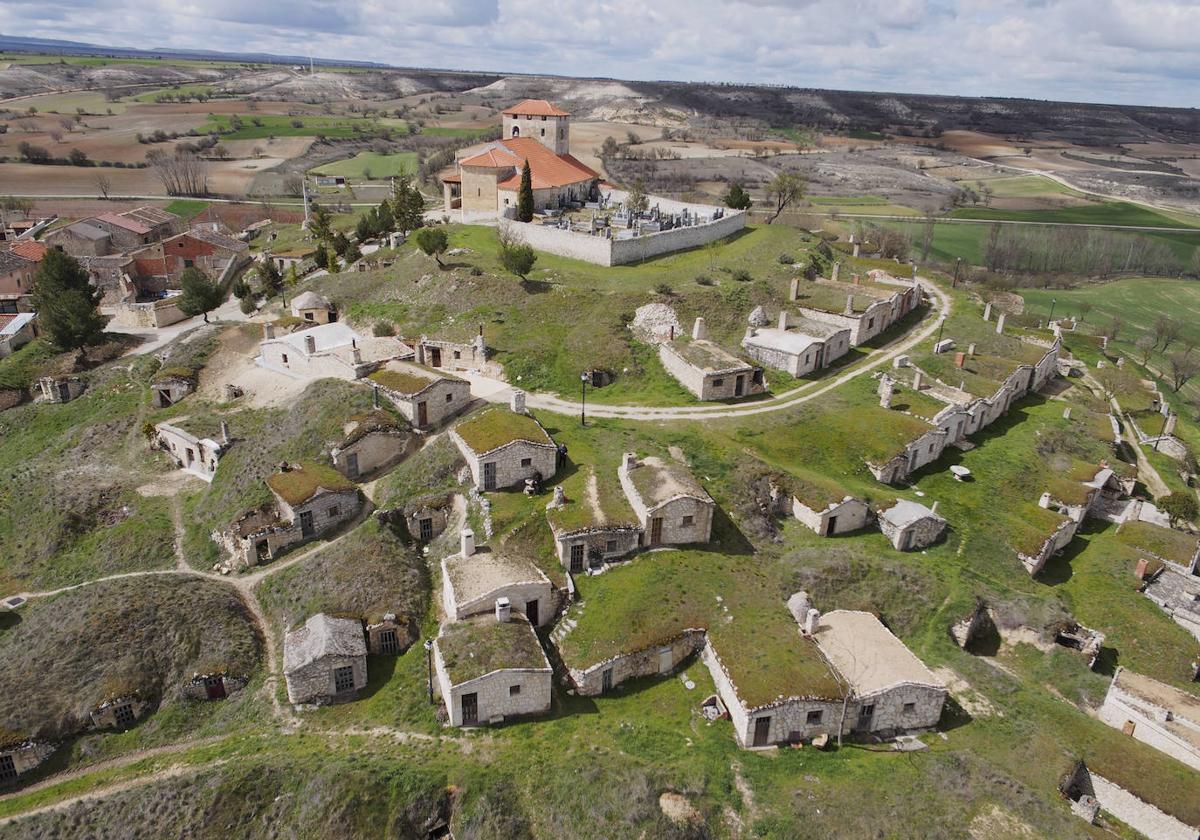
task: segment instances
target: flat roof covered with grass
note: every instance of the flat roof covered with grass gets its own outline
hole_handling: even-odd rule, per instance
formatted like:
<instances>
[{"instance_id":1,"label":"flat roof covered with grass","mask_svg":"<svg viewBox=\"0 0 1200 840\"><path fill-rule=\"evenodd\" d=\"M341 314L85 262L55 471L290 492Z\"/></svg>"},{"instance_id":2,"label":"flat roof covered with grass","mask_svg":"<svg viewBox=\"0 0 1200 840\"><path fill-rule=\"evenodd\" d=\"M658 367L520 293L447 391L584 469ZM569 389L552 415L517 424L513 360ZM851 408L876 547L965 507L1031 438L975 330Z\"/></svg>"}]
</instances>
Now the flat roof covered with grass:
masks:
<instances>
[{"instance_id":1,"label":"flat roof covered with grass","mask_svg":"<svg viewBox=\"0 0 1200 840\"><path fill-rule=\"evenodd\" d=\"M562 485L567 501L562 507L548 509L546 515L551 527L558 534L593 528L638 527L637 519L625 496L618 477L616 464L604 464L597 467L589 466L580 468L563 481Z\"/></svg>"},{"instance_id":2,"label":"flat roof covered with grass","mask_svg":"<svg viewBox=\"0 0 1200 840\"><path fill-rule=\"evenodd\" d=\"M457 377L449 376L411 363L391 362L385 367L371 373L368 379L391 391L405 395L415 395L441 380L457 380Z\"/></svg>"},{"instance_id":3,"label":"flat roof covered with grass","mask_svg":"<svg viewBox=\"0 0 1200 840\"><path fill-rule=\"evenodd\" d=\"M683 337L665 346L672 350L687 363L708 373L744 370L752 370L754 366L726 350L716 343L706 340L693 341Z\"/></svg>"},{"instance_id":4,"label":"flat roof covered with grass","mask_svg":"<svg viewBox=\"0 0 1200 840\"><path fill-rule=\"evenodd\" d=\"M542 669L550 672L550 666L534 629L523 616L514 613L509 622L500 622L490 615L443 625L437 644L443 663L452 683L457 685L502 669Z\"/></svg>"},{"instance_id":5,"label":"flat roof covered with grass","mask_svg":"<svg viewBox=\"0 0 1200 840\"><path fill-rule=\"evenodd\" d=\"M290 505L302 504L317 495L322 490L331 492L350 491L356 488L355 484L331 467L312 461L302 461L287 470L275 473L266 479L268 486Z\"/></svg>"},{"instance_id":6,"label":"flat roof covered with grass","mask_svg":"<svg viewBox=\"0 0 1200 840\"><path fill-rule=\"evenodd\" d=\"M630 482L648 508L652 509L672 499L682 496L692 497L711 503L712 499L687 466L672 459L649 456L639 459L635 468L628 471Z\"/></svg>"},{"instance_id":7,"label":"flat roof covered with grass","mask_svg":"<svg viewBox=\"0 0 1200 840\"><path fill-rule=\"evenodd\" d=\"M1116 533L1116 537L1120 542L1137 550L1149 553L1180 565L1188 565L1196 554L1200 539L1195 535L1139 521L1123 523Z\"/></svg>"},{"instance_id":8,"label":"flat roof covered with grass","mask_svg":"<svg viewBox=\"0 0 1200 840\"><path fill-rule=\"evenodd\" d=\"M486 410L459 423L454 430L473 452L482 455L516 441L525 441L534 445L553 446L554 442L538 421L530 415L516 413L505 408L496 407Z\"/></svg>"}]
</instances>

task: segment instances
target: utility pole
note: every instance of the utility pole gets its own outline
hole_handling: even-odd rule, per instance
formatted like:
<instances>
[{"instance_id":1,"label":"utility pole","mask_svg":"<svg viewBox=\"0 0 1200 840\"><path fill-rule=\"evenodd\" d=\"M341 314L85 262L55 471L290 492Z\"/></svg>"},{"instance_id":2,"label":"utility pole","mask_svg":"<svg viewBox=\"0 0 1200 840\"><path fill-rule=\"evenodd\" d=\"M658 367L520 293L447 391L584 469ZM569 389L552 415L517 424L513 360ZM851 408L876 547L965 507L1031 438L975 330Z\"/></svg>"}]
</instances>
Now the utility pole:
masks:
<instances>
[{"instance_id":1,"label":"utility pole","mask_svg":"<svg viewBox=\"0 0 1200 840\"><path fill-rule=\"evenodd\" d=\"M586 426L586 386L589 378L588 374L585 372L580 374L581 388L581 426Z\"/></svg>"}]
</instances>

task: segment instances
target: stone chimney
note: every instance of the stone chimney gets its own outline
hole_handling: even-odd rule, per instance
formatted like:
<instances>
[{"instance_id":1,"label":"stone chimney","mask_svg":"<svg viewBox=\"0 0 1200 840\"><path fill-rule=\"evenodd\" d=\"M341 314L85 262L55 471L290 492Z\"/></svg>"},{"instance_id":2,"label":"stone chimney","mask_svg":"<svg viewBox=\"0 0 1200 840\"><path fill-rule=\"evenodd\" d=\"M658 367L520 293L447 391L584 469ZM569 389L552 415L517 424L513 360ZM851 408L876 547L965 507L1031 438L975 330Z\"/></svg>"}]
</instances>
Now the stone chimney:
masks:
<instances>
[{"instance_id":1,"label":"stone chimney","mask_svg":"<svg viewBox=\"0 0 1200 840\"><path fill-rule=\"evenodd\" d=\"M708 332L705 320L703 317L697 317L694 322L692 333L692 338L694 341L705 340L708 338Z\"/></svg>"},{"instance_id":2,"label":"stone chimney","mask_svg":"<svg viewBox=\"0 0 1200 840\"><path fill-rule=\"evenodd\" d=\"M465 528L461 531L460 540L460 554L464 557L472 556L475 552L475 536L473 532L470 528Z\"/></svg>"},{"instance_id":3,"label":"stone chimney","mask_svg":"<svg viewBox=\"0 0 1200 840\"><path fill-rule=\"evenodd\" d=\"M804 635L813 636L816 632L819 625L820 613L816 608L810 607L807 612L804 624Z\"/></svg>"},{"instance_id":4,"label":"stone chimney","mask_svg":"<svg viewBox=\"0 0 1200 840\"><path fill-rule=\"evenodd\" d=\"M955 353L955 366L959 368L963 368L965 364L966 354L961 352Z\"/></svg>"},{"instance_id":5,"label":"stone chimney","mask_svg":"<svg viewBox=\"0 0 1200 840\"><path fill-rule=\"evenodd\" d=\"M1044 492L1039 499L1038 506L1047 510L1050 506L1051 500L1051 494L1048 492Z\"/></svg>"},{"instance_id":6,"label":"stone chimney","mask_svg":"<svg viewBox=\"0 0 1200 840\"><path fill-rule=\"evenodd\" d=\"M362 352L360 348L354 347L352 350L352 363L357 366L363 364Z\"/></svg>"},{"instance_id":7,"label":"stone chimney","mask_svg":"<svg viewBox=\"0 0 1200 840\"><path fill-rule=\"evenodd\" d=\"M833 265L831 274L833 274L831 278L833 282L839 282L840 275L840 271L841 263L836 261Z\"/></svg>"},{"instance_id":8,"label":"stone chimney","mask_svg":"<svg viewBox=\"0 0 1200 840\"><path fill-rule=\"evenodd\" d=\"M515 389L511 395L510 404L511 409L515 414L527 414L526 401L526 393L520 389Z\"/></svg>"},{"instance_id":9,"label":"stone chimney","mask_svg":"<svg viewBox=\"0 0 1200 840\"><path fill-rule=\"evenodd\" d=\"M853 315L853 303L854 299L853 295L848 295L846 301L844 313L846 315Z\"/></svg>"},{"instance_id":10,"label":"stone chimney","mask_svg":"<svg viewBox=\"0 0 1200 840\"><path fill-rule=\"evenodd\" d=\"M884 373L880 378L878 392L880 400L879 404L882 408L889 409L891 405L894 394L894 384L892 379L888 374Z\"/></svg>"},{"instance_id":11,"label":"stone chimney","mask_svg":"<svg viewBox=\"0 0 1200 840\"><path fill-rule=\"evenodd\" d=\"M1064 408L1063 415L1063 420L1069 420L1071 416L1071 409L1069 405L1068 407Z\"/></svg>"},{"instance_id":12,"label":"stone chimney","mask_svg":"<svg viewBox=\"0 0 1200 840\"><path fill-rule=\"evenodd\" d=\"M223 445L228 445L230 441L229 427L227 421L222 420L220 423L220 431Z\"/></svg>"},{"instance_id":13,"label":"stone chimney","mask_svg":"<svg viewBox=\"0 0 1200 840\"><path fill-rule=\"evenodd\" d=\"M1147 575L1148 566L1149 562L1148 559L1143 557L1138 560L1135 571L1135 577L1139 580L1145 581Z\"/></svg>"},{"instance_id":14,"label":"stone chimney","mask_svg":"<svg viewBox=\"0 0 1200 840\"><path fill-rule=\"evenodd\" d=\"M779 314L778 323L778 329L785 332L788 328L788 314L786 310L781 310Z\"/></svg>"},{"instance_id":15,"label":"stone chimney","mask_svg":"<svg viewBox=\"0 0 1200 840\"><path fill-rule=\"evenodd\" d=\"M1006 313L1002 312L998 315L996 330L996 334L1003 334L1006 318Z\"/></svg>"},{"instance_id":16,"label":"stone chimney","mask_svg":"<svg viewBox=\"0 0 1200 840\"><path fill-rule=\"evenodd\" d=\"M743 340L747 340L753 338L756 334L756 329L752 326L748 326Z\"/></svg>"},{"instance_id":17,"label":"stone chimney","mask_svg":"<svg viewBox=\"0 0 1200 840\"><path fill-rule=\"evenodd\" d=\"M992 308L992 303L988 301L985 305L983 316L983 320L990 321Z\"/></svg>"},{"instance_id":18,"label":"stone chimney","mask_svg":"<svg viewBox=\"0 0 1200 840\"><path fill-rule=\"evenodd\" d=\"M305 352L310 355L315 353L316 349L315 337L308 335L304 337Z\"/></svg>"},{"instance_id":19,"label":"stone chimney","mask_svg":"<svg viewBox=\"0 0 1200 840\"><path fill-rule=\"evenodd\" d=\"M372 382L373 400L373 409L380 409L379 392L379 387L377 383Z\"/></svg>"},{"instance_id":20,"label":"stone chimney","mask_svg":"<svg viewBox=\"0 0 1200 840\"><path fill-rule=\"evenodd\" d=\"M935 515L937 514L940 502L935 500L930 508L931 513Z\"/></svg>"},{"instance_id":21,"label":"stone chimney","mask_svg":"<svg viewBox=\"0 0 1200 840\"><path fill-rule=\"evenodd\" d=\"M628 472L636 468L638 464L636 453L630 452L626 452L623 456L623 463L624 469Z\"/></svg>"},{"instance_id":22,"label":"stone chimney","mask_svg":"<svg viewBox=\"0 0 1200 840\"><path fill-rule=\"evenodd\" d=\"M800 278L797 276L793 276L790 282L789 300L794 302L798 300Z\"/></svg>"},{"instance_id":23,"label":"stone chimney","mask_svg":"<svg viewBox=\"0 0 1200 840\"><path fill-rule=\"evenodd\" d=\"M273 323L268 322L263 324L263 340L273 340L275 337L275 332Z\"/></svg>"},{"instance_id":24,"label":"stone chimney","mask_svg":"<svg viewBox=\"0 0 1200 840\"><path fill-rule=\"evenodd\" d=\"M500 623L508 623L511 619L511 600L507 597L503 596L495 600L495 610L496 620Z\"/></svg>"},{"instance_id":25,"label":"stone chimney","mask_svg":"<svg viewBox=\"0 0 1200 840\"><path fill-rule=\"evenodd\" d=\"M912 387L914 391L920 391L922 384L922 371L916 370L914 374Z\"/></svg>"},{"instance_id":26,"label":"stone chimney","mask_svg":"<svg viewBox=\"0 0 1200 840\"><path fill-rule=\"evenodd\" d=\"M970 343L968 346L968 350L967 352L969 357L973 358L976 353L976 347L977 347L976 343Z\"/></svg>"}]
</instances>

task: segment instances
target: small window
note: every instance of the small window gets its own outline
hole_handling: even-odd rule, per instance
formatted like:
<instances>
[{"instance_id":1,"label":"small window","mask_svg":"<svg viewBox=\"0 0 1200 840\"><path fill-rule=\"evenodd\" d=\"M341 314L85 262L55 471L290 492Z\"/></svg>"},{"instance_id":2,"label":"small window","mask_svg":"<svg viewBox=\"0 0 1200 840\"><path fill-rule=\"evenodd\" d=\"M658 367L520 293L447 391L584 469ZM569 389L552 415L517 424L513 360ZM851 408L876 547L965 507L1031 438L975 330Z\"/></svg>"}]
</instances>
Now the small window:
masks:
<instances>
[{"instance_id":1,"label":"small window","mask_svg":"<svg viewBox=\"0 0 1200 840\"><path fill-rule=\"evenodd\" d=\"M518 685L511 685L509 688L509 696L517 696L521 694L521 685L517 684Z\"/></svg>"},{"instance_id":2,"label":"small window","mask_svg":"<svg viewBox=\"0 0 1200 840\"><path fill-rule=\"evenodd\" d=\"M189 268L194 267L194 260L185 258L183 261L185 268Z\"/></svg>"},{"instance_id":3,"label":"small window","mask_svg":"<svg viewBox=\"0 0 1200 840\"><path fill-rule=\"evenodd\" d=\"M540 136L544 137L545 135L545 128L542 128L540 134Z\"/></svg>"},{"instance_id":4,"label":"small window","mask_svg":"<svg viewBox=\"0 0 1200 840\"><path fill-rule=\"evenodd\" d=\"M446 395L445 402L448 403L452 402L454 397L453 393L447 393Z\"/></svg>"},{"instance_id":5,"label":"small window","mask_svg":"<svg viewBox=\"0 0 1200 840\"><path fill-rule=\"evenodd\" d=\"M807 712L806 723L809 725L817 725L821 723L823 718L823 710L815 710Z\"/></svg>"},{"instance_id":6,"label":"small window","mask_svg":"<svg viewBox=\"0 0 1200 840\"><path fill-rule=\"evenodd\" d=\"M532 458L523 458L520 463L523 468L532 466Z\"/></svg>"},{"instance_id":7,"label":"small window","mask_svg":"<svg viewBox=\"0 0 1200 840\"><path fill-rule=\"evenodd\" d=\"M381 653L388 654L395 654L398 650L398 641L395 629L387 629L380 632L380 647Z\"/></svg>"},{"instance_id":8,"label":"small window","mask_svg":"<svg viewBox=\"0 0 1200 840\"><path fill-rule=\"evenodd\" d=\"M334 687L336 693L346 692L354 689L354 679L353 668L349 666L334 668Z\"/></svg>"},{"instance_id":9,"label":"small window","mask_svg":"<svg viewBox=\"0 0 1200 840\"><path fill-rule=\"evenodd\" d=\"M544 123L547 119L547 118L544 114L541 118L541 119ZM544 134L544 129L543 132Z\"/></svg>"},{"instance_id":10,"label":"small window","mask_svg":"<svg viewBox=\"0 0 1200 840\"><path fill-rule=\"evenodd\" d=\"M868 321L868 326L867 324L868 329L869 329L873 328L874 324L874 318L870 318Z\"/></svg>"},{"instance_id":11,"label":"small window","mask_svg":"<svg viewBox=\"0 0 1200 840\"><path fill-rule=\"evenodd\" d=\"M282 362L284 365L288 364L288 358L287 354L282 354Z\"/></svg>"},{"instance_id":12,"label":"small window","mask_svg":"<svg viewBox=\"0 0 1200 840\"><path fill-rule=\"evenodd\" d=\"M916 705L915 702L909 702L903 704L903 713L908 714L914 713L916 709Z\"/></svg>"},{"instance_id":13,"label":"small window","mask_svg":"<svg viewBox=\"0 0 1200 840\"><path fill-rule=\"evenodd\" d=\"M10 754L0 755L0 782L8 782L16 779L18 775L13 757Z\"/></svg>"},{"instance_id":14,"label":"small window","mask_svg":"<svg viewBox=\"0 0 1200 840\"><path fill-rule=\"evenodd\" d=\"M685 515L682 519L682 526L686 528L687 527L692 527L694 524L694 515Z\"/></svg>"},{"instance_id":15,"label":"small window","mask_svg":"<svg viewBox=\"0 0 1200 840\"><path fill-rule=\"evenodd\" d=\"M307 311L304 314L304 320L309 321L314 321L314 313Z\"/></svg>"},{"instance_id":16,"label":"small window","mask_svg":"<svg viewBox=\"0 0 1200 840\"><path fill-rule=\"evenodd\" d=\"M715 378L712 383L713 387L719 387L723 386L724 382L724 378Z\"/></svg>"},{"instance_id":17,"label":"small window","mask_svg":"<svg viewBox=\"0 0 1200 840\"><path fill-rule=\"evenodd\" d=\"M328 508L328 515L330 518L334 518L340 515L340 506L335 505Z\"/></svg>"},{"instance_id":18,"label":"small window","mask_svg":"<svg viewBox=\"0 0 1200 840\"><path fill-rule=\"evenodd\" d=\"M617 551L618 545L617 540L608 540L606 543L606 553L612 553Z\"/></svg>"},{"instance_id":19,"label":"small window","mask_svg":"<svg viewBox=\"0 0 1200 840\"><path fill-rule=\"evenodd\" d=\"M453 352L453 358L457 360L457 359L461 359L461 351L456 350L454 351Z\"/></svg>"}]
</instances>

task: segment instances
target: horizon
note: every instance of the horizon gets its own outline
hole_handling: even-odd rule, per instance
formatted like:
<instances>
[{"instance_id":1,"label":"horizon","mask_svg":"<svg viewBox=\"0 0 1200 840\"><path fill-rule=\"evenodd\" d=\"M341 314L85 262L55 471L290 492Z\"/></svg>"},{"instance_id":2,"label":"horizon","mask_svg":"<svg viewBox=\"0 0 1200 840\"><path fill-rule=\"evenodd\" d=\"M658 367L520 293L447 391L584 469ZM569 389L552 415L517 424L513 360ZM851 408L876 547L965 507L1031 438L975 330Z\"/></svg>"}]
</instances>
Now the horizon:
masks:
<instances>
[{"instance_id":1,"label":"horizon","mask_svg":"<svg viewBox=\"0 0 1200 840\"><path fill-rule=\"evenodd\" d=\"M824 0L703 0L695 5L669 0L649 9L615 0L583 13L560 1L552 8L522 0L440 0L400 12L395 22L373 1L345 10L321 0L304 0L288 8L259 5L251 8L223 0L202 15L193 6L150 0L132 17L121 1L52 0L49 6L0 2L15 37L73 41L119 50L146 49L116 45L151 41L150 51L209 51L319 57L324 60L376 62L392 69L416 69L624 81L729 84L913 95L995 98L1194 109L1200 62L1189 34L1200 29L1200 3L1190 0L1143 3L1126 0L999 0L853 0L848 4ZM214 36L202 48L190 43L189 31L204 25ZM554 43L558 49L529 51L529 42ZM913 60L936 54L937 62Z\"/></svg>"}]
</instances>

